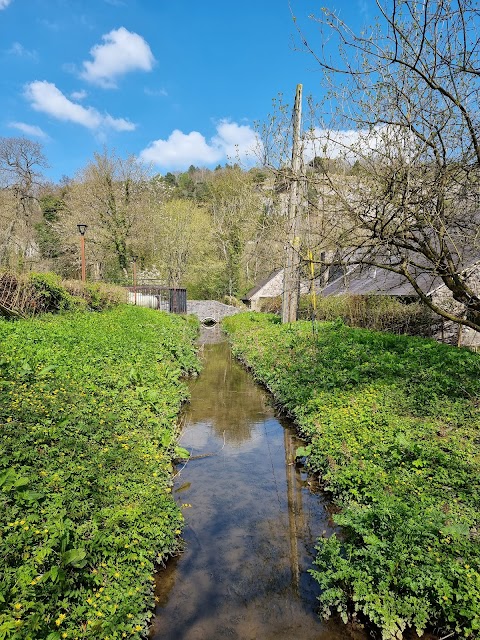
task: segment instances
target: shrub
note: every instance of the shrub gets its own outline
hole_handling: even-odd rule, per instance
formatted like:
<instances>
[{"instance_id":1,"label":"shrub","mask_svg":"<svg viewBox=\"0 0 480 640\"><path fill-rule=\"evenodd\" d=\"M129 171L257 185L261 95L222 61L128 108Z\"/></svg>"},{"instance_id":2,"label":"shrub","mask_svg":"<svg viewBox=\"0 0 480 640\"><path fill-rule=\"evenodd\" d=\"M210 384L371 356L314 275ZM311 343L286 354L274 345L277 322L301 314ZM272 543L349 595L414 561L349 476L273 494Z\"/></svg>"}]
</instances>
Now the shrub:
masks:
<instances>
[{"instance_id":1,"label":"shrub","mask_svg":"<svg viewBox=\"0 0 480 640\"><path fill-rule=\"evenodd\" d=\"M11 272L2 272L0 276L0 314L10 317L22 317L31 316L41 313L65 311L85 306L80 299L76 298L69 293L62 284L58 276L52 273L40 273L18 274Z\"/></svg>"},{"instance_id":2,"label":"shrub","mask_svg":"<svg viewBox=\"0 0 480 640\"><path fill-rule=\"evenodd\" d=\"M64 287L74 296L84 299L87 305L91 310L98 311L109 309L121 303L125 303L127 298L126 289L120 286L98 282L93 283L89 282L84 283L81 281L73 281L69 280L63 282Z\"/></svg>"},{"instance_id":3,"label":"shrub","mask_svg":"<svg viewBox=\"0 0 480 640\"><path fill-rule=\"evenodd\" d=\"M407 304L393 297L378 295L356 295L347 294L338 296L318 297L317 301L316 320L332 321L339 317L347 325L357 327L389 332L399 334L431 336L439 322L438 316L426 306L419 302L411 302ZM311 315L310 302L309 298L301 296L300 315L303 319L310 319Z\"/></svg>"},{"instance_id":4,"label":"shrub","mask_svg":"<svg viewBox=\"0 0 480 640\"><path fill-rule=\"evenodd\" d=\"M411 302L407 304L393 297L377 295L359 295L345 294L337 296L317 296L316 305L315 319L319 321L332 321L339 318L348 326L357 327L389 332L397 334L418 335L427 337L432 336L439 325L440 321L437 315L420 302ZM299 319L311 320L313 315L312 303L310 295L300 295L298 314ZM282 296L271 298L266 298L262 300L260 308L261 312L281 314Z\"/></svg>"},{"instance_id":5,"label":"shrub","mask_svg":"<svg viewBox=\"0 0 480 640\"><path fill-rule=\"evenodd\" d=\"M43 313L55 313L73 310L84 310L88 308L94 311L106 310L126 301L126 292L124 288L119 286L97 282L93 283L70 280L62 281L55 273L40 273L18 274L11 272L2 272L0 276L0 314L9 317L24 317L37 315Z\"/></svg>"},{"instance_id":6,"label":"shrub","mask_svg":"<svg viewBox=\"0 0 480 640\"><path fill-rule=\"evenodd\" d=\"M43 313L65 311L80 307L81 303L75 296L71 295L63 285L59 276L53 273L30 273L27 278L26 285L31 285L35 299L34 308L33 313Z\"/></svg>"}]
</instances>

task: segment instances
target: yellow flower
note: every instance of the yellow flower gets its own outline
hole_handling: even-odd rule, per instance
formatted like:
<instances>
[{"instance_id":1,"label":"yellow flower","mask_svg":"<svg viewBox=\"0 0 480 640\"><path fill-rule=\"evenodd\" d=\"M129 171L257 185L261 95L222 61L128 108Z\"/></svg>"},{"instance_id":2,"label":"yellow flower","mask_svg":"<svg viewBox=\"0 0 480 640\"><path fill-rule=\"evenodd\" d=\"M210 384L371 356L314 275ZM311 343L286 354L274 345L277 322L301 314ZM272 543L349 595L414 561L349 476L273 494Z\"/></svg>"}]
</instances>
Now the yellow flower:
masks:
<instances>
[{"instance_id":1,"label":"yellow flower","mask_svg":"<svg viewBox=\"0 0 480 640\"><path fill-rule=\"evenodd\" d=\"M66 614L60 614L56 621L55 621L57 626L60 626L65 618L66 616Z\"/></svg>"},{"instance_id":2,"label":"yellow flower","mask_svg":"<svg viewBox=\"0 0 480 640\"><path fill-rule=\"evenodd\" d=\"M15 603L14 608L14 609L18 611L19 610L23 607L22 606L20 603Z\"/></svg>"}]
</instances>

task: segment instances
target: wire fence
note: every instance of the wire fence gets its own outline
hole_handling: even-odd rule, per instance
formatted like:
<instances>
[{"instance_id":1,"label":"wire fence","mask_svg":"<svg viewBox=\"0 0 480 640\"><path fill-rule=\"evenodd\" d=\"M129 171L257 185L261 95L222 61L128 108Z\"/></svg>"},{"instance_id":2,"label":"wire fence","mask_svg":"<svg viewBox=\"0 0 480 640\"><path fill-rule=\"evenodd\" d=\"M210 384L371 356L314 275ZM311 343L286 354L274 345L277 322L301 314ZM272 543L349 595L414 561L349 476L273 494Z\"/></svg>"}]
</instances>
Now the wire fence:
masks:
<instances>
[{"instance_id":1,"label":"wire fence","mask_svg":"<svg viewBox=\"0 0 480 640\"><path fill-rule=\"evenodd\" d=\"M128 303L140 306L166 311L173 313L183 314L187 312L187 296L186 289L182 288L170 288L153 285L139 285L127 287L128 293Z\"/></svg>"}]
</instances>

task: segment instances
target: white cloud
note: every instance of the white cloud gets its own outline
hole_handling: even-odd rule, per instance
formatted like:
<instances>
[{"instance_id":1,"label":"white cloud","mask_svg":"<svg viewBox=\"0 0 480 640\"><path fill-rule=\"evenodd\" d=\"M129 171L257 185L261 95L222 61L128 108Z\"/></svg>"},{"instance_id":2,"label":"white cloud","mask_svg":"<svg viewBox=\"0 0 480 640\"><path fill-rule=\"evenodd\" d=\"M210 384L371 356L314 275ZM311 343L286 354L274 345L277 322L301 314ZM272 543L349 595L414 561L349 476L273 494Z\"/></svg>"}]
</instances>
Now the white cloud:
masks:
<instances>
[{"instance_id":1,"label":"white cloud","mask_svg":"<svg viewBox=\"0 0 480 640\"><path fill-rule=\"evenodd\" d=\"M9 54L25 58L32 60L38 60L38 53L34 50L29 50L25 48L22 44L18 42L14 42L11 47L8 51Z\"/></svg>"},{"instance_id":2,"label":"white cloud","mask_svg":"<svg viewBox=\"0 0 480 640\"><path fill-rule=\"evenodd\" d=\"M227 159L238 160L245 160L248 156L252 156L259 143L256 134L249 126L223 120L217 126L217 134L208 142L202 134L196 131L186 134L179 130L173 131L167 140L155 140L140 153L140 159L145 162L150 162L161 167L180 170L186 168L192 164L197 165L210 165Z\"/></svg>"},{"instance_id":3,"label":"white cloud","mask_svg":"<svg viewBox=\"0 0 480 640\"><path fill-rule=\"evenodd\" d=\"M151 162L157 165L178 169L194 164L210 164L219 161L223 155L219 149L210 146L203 135L195 131L185 134L179 130L174 130L167 140L158 140L154 141L145 149L140 154L140 159L146 162Z\"/></svg>"},{"instance_id":4,"label":"white cloud","mask_svg":"<svg viewBox=\"0 0 480 640\"><path fill-rule=\"evenodd\" d=\"M250 126L246 125L239 125L234 122L230 122L226 120L222 120L217 127L217 134L212 140L213 144L223 150L224 155L228 158L234 160L238 159L243 160L253 155L258 148L259 144L258 136Z\"/></svg>"},{"instance_id":5,"label":"white cloud","mask_svg":"<svg viewBox=\"0 0 480 640\"><path fill-rule=\"evenodd\" d=\"M85 90L78 90L80 91L75 91L70 94L70 97L74 100L80 101L86 98L88 94L87 93Z\"/></svg>"},{"instance_id":6,"label":"white cloud","mask_svg":"<svg viewBox=\"0 0 480 640\"><path fill-rule=\"evenodd\" d=\"M102 36L104 43L95 45L90 52L94 61L84 61L81 77L90 82L105 88L116 88L116 78L134 70L150 71L155 61L153 54L147 42L139 35L121 27Z\"/></svg>"},{"instance_id":7,"label":"white cloud","mask_svg":"<svg viewBox=\"0 0 480 640\"><path fill-rule=\"evenodd\" d=\"M0 0L0 10L2 10L8 7L11 2L11 0Z\"/></svg>"},{"instance_id":8,"label":"white cloud","mask_svg":"<svg viewBox=\"0 0 480 640\"><path fill-rule=\"evenodd\" d=\"M15 128L27 135L44 139L48 138L47 134L39 127L35 125L30 125L25 123L19 122L13 122L9 123L9 127Z\"/></svg>"},{"instance_id":9,"label":"white cloud","mask_svg":"<svg viewBox=\"0 0 480 640\"><path fill-rule=\"evenodd\" d=\"M145 95L155 97L159 96L164 97L168 96L168 92L164 89L163 88L157 89L150 89L149 87L145 87L144 90Z\"/></svg>"},{"instance_id":10,"label":"white cloud","mask_svg":"<svg viewBox=\"0 0 480 640\"><path fill-rule=\"evenodd\" d=\"M133 131L137 125L123 118L116 119L107 114L102 114L93 107L85 107L70 100L52 83L45 81L35 81L26 85L25 90L25 96L30 102L33 109L47 114L59 120L72 122L78 124L92 130L97 130L103 128L109 128L119 131Z\"/></svg>"}]
</instances>

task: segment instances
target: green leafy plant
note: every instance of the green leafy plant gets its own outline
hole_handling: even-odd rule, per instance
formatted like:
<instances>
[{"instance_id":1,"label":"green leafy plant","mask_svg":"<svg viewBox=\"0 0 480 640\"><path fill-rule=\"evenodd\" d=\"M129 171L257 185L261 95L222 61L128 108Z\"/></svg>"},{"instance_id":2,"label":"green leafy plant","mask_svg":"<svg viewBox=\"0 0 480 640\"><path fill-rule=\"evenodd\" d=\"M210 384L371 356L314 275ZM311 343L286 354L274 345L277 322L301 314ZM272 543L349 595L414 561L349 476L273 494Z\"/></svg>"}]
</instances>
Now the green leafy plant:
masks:
<instances>
[{"instance_id":1,"label":"green leafy plant","mask_svg":"<svg viewBox=\"0 0 480 640\"><path fill-rule=\"evenodd\" d=\"M144 638L153 606L153 576L155 564L179 549L183 517L171 494L173 462L183 451L177 447L177 414L188 393L182 377L199 370L194 345L199 323L156 311L123 305L103 313L71 313L0 323L0 549L2 561L0 576L0 639L30 640Z\"/></svg>"},{"instance_id":2,"label":"green leafy plant","mask_svg":"<svg viewBox=\"0 0 480 640\"><path fill-rule=\"evenodd\" d=\"M341 528L341 535L319 538L313 574L321 588L319 599L324 617L338 611L345 620L354 612L380 629L384 640L402 638L406 628L414 628L420 634L429 626L466 638L478 637L480 626L480 506L478 440L480 425L480 357L469 351L435 343L431 340L351 328L338 322L318 323L313 333L311 323L276 324L272 315L242 314L224 320L223 325L231 337L234 352L273 393L288 413L295 418L300 432L309 444L296 453L302 456L308 452L308 466L317 473L340 511L333 518Z\"/></svg>"}]
</instances>

